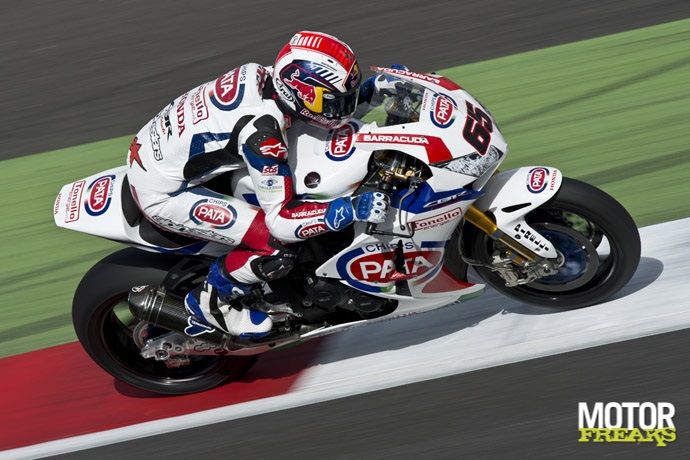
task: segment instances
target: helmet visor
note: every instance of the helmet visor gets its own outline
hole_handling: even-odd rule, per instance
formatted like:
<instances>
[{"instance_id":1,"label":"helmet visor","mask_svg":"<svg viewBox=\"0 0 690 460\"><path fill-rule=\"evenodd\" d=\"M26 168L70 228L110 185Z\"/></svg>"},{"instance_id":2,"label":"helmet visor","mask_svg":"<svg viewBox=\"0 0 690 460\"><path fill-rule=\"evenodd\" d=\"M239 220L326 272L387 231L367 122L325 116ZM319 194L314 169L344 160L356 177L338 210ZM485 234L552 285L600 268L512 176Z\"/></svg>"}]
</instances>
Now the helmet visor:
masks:
<instances>
[{"instance_id":1,"label":"helmet visor","mask_svg":"<svg viewBox=\"0 0 690 460\"><path fill-rule=\"evenodd\" d=\"M321 115L327 118L340 120L342 119L351 117L356 110L357 106L359 91L359 86L357 86L345 93L334 93L326 91L325 90L322 96L322 110Z\"/></svg>"}]
</instances>

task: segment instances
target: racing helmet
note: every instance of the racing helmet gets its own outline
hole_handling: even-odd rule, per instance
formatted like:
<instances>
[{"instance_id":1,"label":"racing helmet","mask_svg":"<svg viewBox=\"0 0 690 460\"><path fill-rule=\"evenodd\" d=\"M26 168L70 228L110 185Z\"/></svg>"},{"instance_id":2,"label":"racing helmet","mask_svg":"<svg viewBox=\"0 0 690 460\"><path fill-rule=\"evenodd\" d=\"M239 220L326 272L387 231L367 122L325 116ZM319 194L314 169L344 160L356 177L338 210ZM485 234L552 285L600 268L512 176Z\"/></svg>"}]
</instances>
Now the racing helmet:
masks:
<instances>
[{"instance_id":1,"label":"racing helmet","mask_svg":"<svg viewBox=\"0 0 690 460\"><path fill-rule=\"evenodd\" d=\"M362 76L354 54L349 46L335 37L320 32L300 31L295 34L279 53L274 66L273 81L280 103L293 115L304 120L326 128L334 128L345 124L352 116L356 109Z\"/></svg>"}]
</instances>

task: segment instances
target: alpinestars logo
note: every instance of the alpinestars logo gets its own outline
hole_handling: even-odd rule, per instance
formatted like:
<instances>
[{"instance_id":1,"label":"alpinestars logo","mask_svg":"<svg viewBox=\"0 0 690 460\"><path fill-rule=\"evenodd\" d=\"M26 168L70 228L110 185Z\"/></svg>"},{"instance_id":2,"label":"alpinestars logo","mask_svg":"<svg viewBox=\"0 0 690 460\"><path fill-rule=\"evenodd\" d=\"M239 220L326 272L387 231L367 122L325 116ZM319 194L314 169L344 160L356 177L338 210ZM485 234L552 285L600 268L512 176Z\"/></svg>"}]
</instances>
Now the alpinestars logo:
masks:
<instances>
[{"instance_id":1,"label":"alpinestars logo","mask_svg":"<svg viewBox=\"0 0 690 460\"><path fill-rule=\"evenodd\" d=\"M287 159L288 152L287 148L284 143L278 140L271 138L270 139L261 144L259 148L261 152L264 156L272 157L281 160Z\"/></svg>"},{"instance_id":2,"label":"alpinestars logo","mask_svg":"<svg viewBox=\"0 0 690 460\"><path fill-rule=\"evenodd\" d=\"M215 328L201 322L190 316L188 319L188 326L184 329L185 334L191 337L196 337L206 333L211 333L215 332Z\"/></svg>"},{"instance_id":3,"label":"alpinestars logo","mask_svg":"<svg viewBox=\"0 0 690 460\"><path fill-rule=\"evenodd\" d=\"M333 219L333 228L335 229L339 229L343 221L346 220L345 211L345 207L341 207L335 211L335 215Z\"/></svg>"},{"instance_id":4,"label":"alpinestars logo","mask_svg":"<svg viewBox=\"0 0 690 460\"><path fill-rule=\"evenodd\" d=\"M676 430L672 419L675 414L675 408L672 403L664 402L655 403L647 402L611 402L607 403L597 402L590 407L587 403L581 401L578 405L578 426L580 434L578 441L582 443L593 442L624 443L655 443L659 447L665 447L668 443L676 440Z\"/></svg>"},{"instance_id":5,"label":"alpinestars logo","mask_svg":"<svg viewBox=\"0 0 690 460\"><path fill-rule=\"evenodd\" d=\"M129 149L129 164L131 168L135 162L145 171L147 171L142 162L139 152L142 144L138 143L138 139L139 138L135 137L132 142Z\"/></svg>"}]
</instances>

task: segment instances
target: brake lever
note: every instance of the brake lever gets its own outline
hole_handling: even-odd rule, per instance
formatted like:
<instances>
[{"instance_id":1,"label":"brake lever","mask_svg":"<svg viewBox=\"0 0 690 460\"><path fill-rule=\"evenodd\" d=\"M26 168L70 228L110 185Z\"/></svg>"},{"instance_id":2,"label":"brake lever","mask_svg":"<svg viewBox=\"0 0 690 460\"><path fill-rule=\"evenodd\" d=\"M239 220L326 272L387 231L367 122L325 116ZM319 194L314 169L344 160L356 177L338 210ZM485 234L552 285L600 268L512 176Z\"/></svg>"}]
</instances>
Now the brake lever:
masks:
<instances>
[{"instance_id":1,"label":"brake lever","mask_svg":"<svg viewBox=\"0 0 690 460\"><path fill-rule=\"evenodd\" d=\"M377 224L368 222L365 230L365 234L370 235L377 235L398 237L407 238L412 238L415 233L415 229L413 225L409 234L407 234L392 232L377 230Z\"/></svg>"}]
</instances>

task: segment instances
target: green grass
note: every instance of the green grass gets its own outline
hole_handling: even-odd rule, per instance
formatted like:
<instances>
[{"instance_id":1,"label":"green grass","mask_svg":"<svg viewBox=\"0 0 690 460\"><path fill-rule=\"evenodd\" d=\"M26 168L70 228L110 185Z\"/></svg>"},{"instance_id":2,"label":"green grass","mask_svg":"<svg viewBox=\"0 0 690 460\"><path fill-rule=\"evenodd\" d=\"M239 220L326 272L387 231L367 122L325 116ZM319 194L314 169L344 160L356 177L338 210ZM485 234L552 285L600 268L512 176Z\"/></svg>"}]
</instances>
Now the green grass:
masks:
<instances>
[{"instance_id":1,"label":"green grass","mask_svg":"<svg viewBox=\"0 0 690 460\"><path fill-rule=\"evenodd\" d=\"M0 196L3 202L2 239L0 274L0 357L76 340L71 325L71 297L81 277L93 263L117 247L114 243L56 227L51 213L56 195L64 184L108 168L123 164L131 138L128 137L47 153L3 161L0 170Z\"/></svg>"},{"instance_id":2,"label":"green grass","mask_svg":"<svg viewBox=\"0 0 690 460\"><path fill-rule=\"evenodd\" d=\"M487 106L497 120L509 144L509 153L502 170L524 165L545 165L557 167L567 176L579 178L602 188L624 203L640 227L690 216L690 163L687 158L690 148L690 33L690 19L677 22L440 71L469 90ZM4 161L0 173L0 194L3 204L0 303L0 356L7 356L75 340L70 318L71 296L82 274L94 263L119 245L55 227L51 213L55 196L63 184L124 163L130 137Z\"/></svg>"},{"instance_id":3,"label":"green grass","mask_svg":"<svg viewBox=\"0 0 690 460\"><path fill-rule=\"evenodd\" d=\"M619 199L631 213L639 226L690 216L690 48L690 19L654 27L469 65L439 72L458 82L475 95L487 106L501 127L509 146L509 154L501 169L531 164L556 166L567 176L578 178L600 187Z\"/></svg>"}]
</instances>

